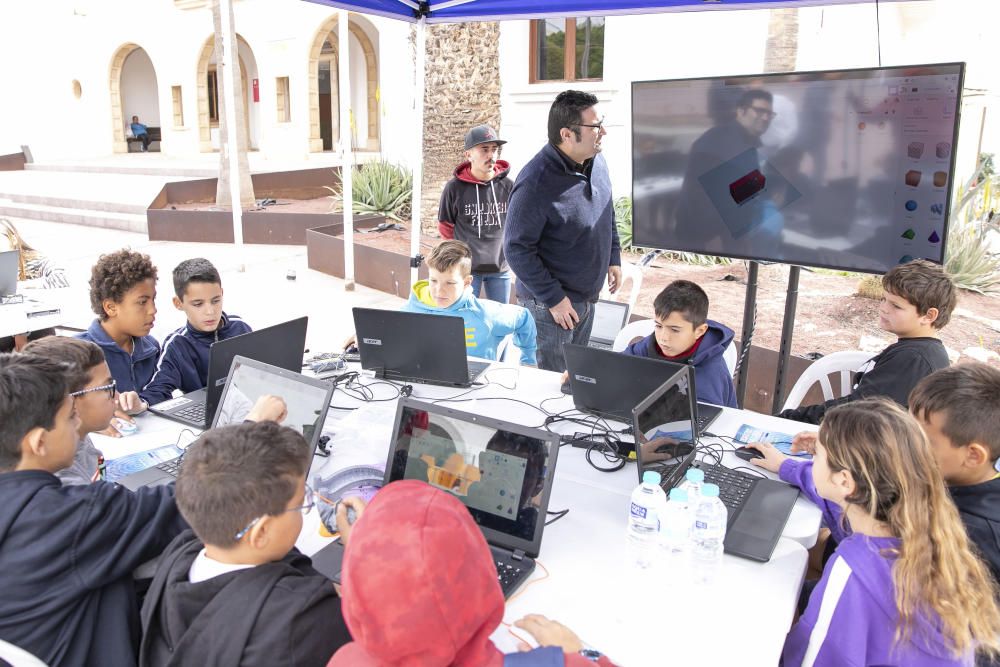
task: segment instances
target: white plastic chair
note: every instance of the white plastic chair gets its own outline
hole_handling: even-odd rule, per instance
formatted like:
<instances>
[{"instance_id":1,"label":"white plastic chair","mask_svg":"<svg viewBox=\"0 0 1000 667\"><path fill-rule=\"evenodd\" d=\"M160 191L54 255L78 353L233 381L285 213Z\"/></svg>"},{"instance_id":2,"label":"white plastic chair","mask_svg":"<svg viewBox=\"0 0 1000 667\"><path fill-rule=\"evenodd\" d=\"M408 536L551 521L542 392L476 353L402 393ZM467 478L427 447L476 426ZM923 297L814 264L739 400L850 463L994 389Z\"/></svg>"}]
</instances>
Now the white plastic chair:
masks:
<instances>
[{"instance_id":1,"label":"white plastic chair","mask_svg":"<svg viewBox=\"0 0 1000 667\"><path fill-rule=\"evenodd\" d=\"M730 345L728 346L723 355L723 358L729 372L730 378L735 374L738 357L735 342L731 341Z\"/></svg>"},{"instance_id":2,"label":"white plastic chair","mask_svg":"<svg viewBox=\"0 0 1000 667\"><path fill-rule=\"evenodd\" d=\"M47 667L45 663L30 653L14 645L0 639L0 660L5 661L15 667Z\"/></svg>"},{"instance_id":3,"label":"white plastic chair","mask_svg":"<svg viewBox=\"0 0 1000 667\"><path fill-rule=\"evenodd\" d=\"M600 298L606 300L619 301L623 293L623 289L626 282L631 283L628 295L629 314L634 312L643 281L643 273L642 268L635 264L624 262L621 267L622 271L622 282L615 294L611 294L608 289L606 284L601 293Z\"/></svg>"},{"instance_id":4,"label":"white plastic chair","mask_svg":"<svg viewBox=\"0 0 1000 667\"><path fill-rule=\"evenodd\" d=\"M782 409L787 410L799 407L806 394L815 383L819 382L824 398L824 402L847 395L852 391L853 385L851 374L857 371L871 359L873 355L867 352L859 351L842 351L829 354L819 359L810 365L790 390ZM840 380L840 392L835 395L829 376L839 372Z\"/></svg>"},{"instance_id":5,"label":"white plastic chair","mask_svg":"<svg viewBox=\"0 0 1000 667\"><path fill-rule=\"evenodd\" d=\"M612 350L616 352L621 352L627 347L633 338L640 337L645 337L653 333L655 324L654 319L643 319L629 323L619 331L612 345Z\"/></svg>"}]
</instances>

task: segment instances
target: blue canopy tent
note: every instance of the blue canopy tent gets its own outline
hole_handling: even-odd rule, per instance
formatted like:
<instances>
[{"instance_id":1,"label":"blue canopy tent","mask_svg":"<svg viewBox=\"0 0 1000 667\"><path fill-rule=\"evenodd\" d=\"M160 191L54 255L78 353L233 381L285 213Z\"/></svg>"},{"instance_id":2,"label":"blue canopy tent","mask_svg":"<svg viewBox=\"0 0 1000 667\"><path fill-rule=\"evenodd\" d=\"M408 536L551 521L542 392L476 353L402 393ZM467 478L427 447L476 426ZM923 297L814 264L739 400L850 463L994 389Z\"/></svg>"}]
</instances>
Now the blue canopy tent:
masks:
<instances>
[{"instance_id":1,"label":"blue canopy tent","mask_svg":"<svg viewBox=\"0 0 1000 667\"><path fill-rule=\"evenodd\" d=\"M846 4L878 4L879 0L545 0L426 0L419 2L412 0L305 0L341 9L341 39L346 40L347 10L416 23L417 146L413 172L411 259L418 256L421 225L419 204L422 192L422 166L425 48L425 26L429 23L449 23L586 16L591 15L601 16L690 11L754 9L788 7L824 6ZM351 240L352 215L349 207L345 207L345 277L351 290L353 283L353 248ZM348 49L342 49L340 86L350 86L347 65ZM343 169L344 200L351 201L350 169ZM344 167L353 163L349 142L341 142L344 146ZM348 127L346 103L342 102L341 127ZM340 92L340 100L349 100L350 90ZM411 284L417 280L417 270L415 266L411 271Z\"/></svg>"}]
</instances>

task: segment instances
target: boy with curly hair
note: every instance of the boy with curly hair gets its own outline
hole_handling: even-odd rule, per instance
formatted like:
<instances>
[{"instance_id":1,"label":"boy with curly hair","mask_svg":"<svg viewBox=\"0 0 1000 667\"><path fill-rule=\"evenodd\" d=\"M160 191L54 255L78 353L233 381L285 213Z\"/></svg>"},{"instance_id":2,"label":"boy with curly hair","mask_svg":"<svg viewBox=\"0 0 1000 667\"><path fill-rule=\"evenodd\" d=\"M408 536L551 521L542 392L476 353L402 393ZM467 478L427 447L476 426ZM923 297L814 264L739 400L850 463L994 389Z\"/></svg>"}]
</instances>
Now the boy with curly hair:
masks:
<instances>
[{"instance_id":1,"label":"boy with curly hair","mask_svg":"<svg viewBox=\"0 0 1000 667\"><path fill-rule=\"evenodd\" d=\"M160 344L149 334L154 324L157 310L155 305L157 270L149 256L126 249L101 256L93 267L89 284L91 307L97 316L87 331L76 336L93 342L101 348L117 386L120 409L130 414L142 412L148 403L139 396L153 376L160 353Z\"/></svg>"}]
</instances>

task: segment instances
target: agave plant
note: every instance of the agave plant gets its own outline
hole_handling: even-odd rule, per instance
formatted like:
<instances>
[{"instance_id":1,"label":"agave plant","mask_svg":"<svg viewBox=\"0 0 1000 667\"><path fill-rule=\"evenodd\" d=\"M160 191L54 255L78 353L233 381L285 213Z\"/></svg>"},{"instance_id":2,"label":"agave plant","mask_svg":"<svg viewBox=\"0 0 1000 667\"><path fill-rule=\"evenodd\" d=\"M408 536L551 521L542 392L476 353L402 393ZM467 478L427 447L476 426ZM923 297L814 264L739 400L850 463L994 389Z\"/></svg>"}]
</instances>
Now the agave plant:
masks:
<instances>
[{"instance_id":1,"label":"agave plant","mask_svg":"<svg viewBox=\"0 0 1000 667\"><path fill-rule=\"evenodd\" d=\"M965 184L952 209L945 262L945 268L959 288L982 293L995 291L1000 283L1000 257L990 250L987 234L992 222L985 210L989 208L990 190L994 180L986 173L991 162L983 159L975 174ZM974 204L983 202L987 205L973 207ZM972 208L982 209L977 214Z\"/></svg>"},{"instance_id":2,"label":"agave plant","mask_svg":"<svg viewBox=\"0 0 1000 667\"><path fill-rule=\"evenodd\" d=\"M412 173L402 166L386 161L374 161L352 167L353 212L377 214L402 222L409 216L412 193ZM342 185L338 183L335 187L325 186L331 191L333 203L330 210L343 210L343 200Z\"/></svg>"}]
</instances>

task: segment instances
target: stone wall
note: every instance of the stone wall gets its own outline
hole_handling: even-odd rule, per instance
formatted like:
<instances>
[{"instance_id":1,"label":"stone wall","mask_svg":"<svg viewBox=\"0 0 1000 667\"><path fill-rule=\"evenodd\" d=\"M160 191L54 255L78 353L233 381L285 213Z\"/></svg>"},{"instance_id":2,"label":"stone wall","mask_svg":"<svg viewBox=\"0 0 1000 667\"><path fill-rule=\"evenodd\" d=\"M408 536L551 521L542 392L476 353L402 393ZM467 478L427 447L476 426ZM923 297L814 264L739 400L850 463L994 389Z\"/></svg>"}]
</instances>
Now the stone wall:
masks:
<instances>
[{"instance_id":1,"label":"stone wall","mask_svg":"<svg viewBox=\"0 0 1000 667\"><path fill-rule=\"evenodd\" d=\"M424 108L423 187L421 218L425 230L436 230L438 203L442 190L458 163L462 160L464 135L471 127L486 123L498 129L500 120L499 24L495 22L475 22L451 25L432 25L427 27L426 91Z\"/></svg>"}]
</instances>

